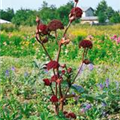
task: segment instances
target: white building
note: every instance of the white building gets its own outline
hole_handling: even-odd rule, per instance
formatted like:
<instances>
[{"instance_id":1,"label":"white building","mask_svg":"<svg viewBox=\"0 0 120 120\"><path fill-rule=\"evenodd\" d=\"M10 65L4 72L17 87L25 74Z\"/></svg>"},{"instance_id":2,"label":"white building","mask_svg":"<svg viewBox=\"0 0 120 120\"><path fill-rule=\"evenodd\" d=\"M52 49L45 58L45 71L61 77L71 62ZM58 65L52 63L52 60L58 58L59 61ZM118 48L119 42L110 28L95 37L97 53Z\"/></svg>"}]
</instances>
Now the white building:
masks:
<instances>
[{"instance_id":1,"label":"white building","mask_svg":"<svg viewBox=\"0 0 120 120\"><path fill-rule=\"evenodd\" d=\"M1 19L0 20L0 24L8 23L12 23L11 22Z\"/></svg>"},{"instance_id":2,"label":"white building","mask_svg":"<svg viewBox=\"0 0 120 120\"><path fill-rule=\"evenodd\" d=\"M90 7L88 7L84 8L86 7L82 8L83 12L83 14L81 20L81 24L89 23L90 24L98 24L99 23L98 18L97 16L94 16L94 9Z\"/></svg>"}]
</instances>

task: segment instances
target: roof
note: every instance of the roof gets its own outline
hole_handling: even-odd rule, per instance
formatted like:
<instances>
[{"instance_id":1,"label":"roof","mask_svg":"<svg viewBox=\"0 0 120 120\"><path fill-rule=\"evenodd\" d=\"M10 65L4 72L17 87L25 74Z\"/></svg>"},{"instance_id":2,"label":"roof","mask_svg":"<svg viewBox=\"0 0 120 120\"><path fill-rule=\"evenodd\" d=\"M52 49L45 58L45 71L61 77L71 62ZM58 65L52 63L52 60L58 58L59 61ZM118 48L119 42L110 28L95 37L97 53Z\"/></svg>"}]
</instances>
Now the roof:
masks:
<instances>
[{"instance_id":1,"label":"roof","mask_svg":"<svg viewBox=\"0 0 120 120\"><path fill-rule=\"evenodd\" d=\"M96 16L91 16L87 17L82 17L81 20L98 20L98 17Z\"/></svg>"},{"instance_id":2,"label":"roof","mask_svg":"<svg viewBox=\"0 0 120 120\"><path fill-rule=\"evenodd\" d=\"M84 12L88 10L88 9L92 9L93 11L95 10L91 7L81 7L81 8Z\"/></svg>"},{"instance_id":3,"label":"roof","mask_svg":"<svg viewBox=\"0 0 120 120\"><path fill-rule=\"evenodd\" d=\"M6 20L0 19L0 24L7 23L12 23Z\"/></svg>"}]
</instances>

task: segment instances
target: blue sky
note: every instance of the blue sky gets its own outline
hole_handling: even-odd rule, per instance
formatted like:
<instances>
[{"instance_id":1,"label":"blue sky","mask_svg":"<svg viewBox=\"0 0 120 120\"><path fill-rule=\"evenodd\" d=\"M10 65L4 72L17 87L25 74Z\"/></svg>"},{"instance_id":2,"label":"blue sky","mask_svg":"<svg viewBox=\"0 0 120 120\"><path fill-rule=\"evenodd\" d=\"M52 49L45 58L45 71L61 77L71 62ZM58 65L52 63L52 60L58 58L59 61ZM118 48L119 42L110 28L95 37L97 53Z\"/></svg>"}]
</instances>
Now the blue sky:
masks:
<instances>
[{"instance_id":1,"label":"blue sky","mask_svg":"<svg viewBox=\"0 0 120 120\"><path fill-rule=\"evenodd\" d=\"M41 7L41 5L43 1L44 0L0 0L0 9L7 9L9 7L14 9L15 10L19 10L17 9L23 8L36 9L36 10ZM88 6L95 8L96 8L98 4L101 0L79 0L79 6L86 7L90 7ZM113 7L114 10L120 10L120 0L106 0L108 5L112 7ZM45 0L49 5L53 4L58 7L61 5L65 4L70 0Z\"/></svg>"}]
</instances>

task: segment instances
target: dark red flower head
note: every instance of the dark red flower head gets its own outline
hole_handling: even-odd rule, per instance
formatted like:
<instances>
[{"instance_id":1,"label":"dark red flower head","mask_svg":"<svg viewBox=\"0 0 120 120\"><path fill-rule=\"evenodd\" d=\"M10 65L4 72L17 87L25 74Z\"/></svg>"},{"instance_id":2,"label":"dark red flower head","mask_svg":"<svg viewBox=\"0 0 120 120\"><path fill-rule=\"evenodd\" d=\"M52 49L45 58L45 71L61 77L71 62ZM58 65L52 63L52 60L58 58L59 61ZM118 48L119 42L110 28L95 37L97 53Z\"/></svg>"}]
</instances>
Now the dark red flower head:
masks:
<instances>
[{"instance_id":1,"label":"dark red flower head","mask_svg":"<svg viewBox=\"0 0 120 120\"><path fill-rule=\"evenodd\" d=\"M50 61L47 65L47 70L53 69L57 69L59 67L59 63L56 61Z\"/></svg>"},{"instance_id":2,"label":"dark red flower head","mask_svg":"<svg viewBox=\"0 0 120 120\"><path fill-rule=\"evenodd\" d=\"M82 40L81 42L80 40L79 47L79 48L84 47L82 48L87 48L91 49L93 46L92 42L89 40Z\"/></svg>"},{"instance_id":3,"label":"dark red flower head","mask_svg":"<svg viewBox=\"0 0 120 120\"><path fill-rule=\"evenodd\" d=\"M78 0L73 0L77 3L80 1Z\"/></svg>"},{"instance_id":4,"label":"dark red flower head","mask_svg":"<svg viewBox=\"0 0 120 120\"><path fill-rule=\"evenodd\" d=\"M51 78L51 82L56 82L58 78L58 76L57 75L53 75Z\"/></svg>"},{"instance_id":5,"label":"dark red flower head","mask_svg":"<svg viewBox=\"0 0 120 120\"><path fill-rule=\"evenodd\" d=\"M48 37L45 37L42 41L42 43L47 43L48 41Z\"/></svg>"},{"instance_id":6,"label":"dark red flower head","mask_svg":"<svg viewBox=\"0 0 120 120\"><path fill-rule=\"evenodd\" d=\"M48 24L48 30L52 31L56 31L58 29L64 29L64 27L61 21L59 20L55 20L57 19L53 20Z\"/></svg>"},{"instance_id":7,"label":"dark red flower head","mask_svg":"<svg viewBox=\"0 0 120 120\"><path fill-rule=\"evenodd\" d=\"M69 73L73 72L72 71L72 68L68 68L67 71Z\"/></svg>"},{"instance_id":8,"label":"dark red flower head","mask_svg":"<svg viewBox=\"0 0 120 120\"><path fill-rule=\"evenodd\" d=\"M69 16L69 20L72 22L73 21L77 18L81 18L83 13L82 9L78 7L74 7L71 11Z\"/></svg>"},{"instance_id":9,"label":"dark red flower head","mask_svg":"<svg viewBox=\"0 0 120 120\"><path fill-rule=\"evenodd\" d=\"M75 114L71 112L71 113L68 114L69 117L72 118L76 119L76 115Z\"/></svg>"},{"instance_id":10,"label":"dark red flower head","mask_svg":"<svg viewBox=\"0 0 120 120\"><path fill-rule=\"evenodd\" d=\"M54 102L52 103L58 102L58 99L56 95L53 95L50 100L52 102Z\"/></svg>"},{"instance_id":11,"label":"dark red flower head","mask_svg":"<svg viewBox=\"0 0 120 120\"><path fill-rule=\"evenodd\" d=\"M50 86L51 85L51 81L48 79L43 79L44 83L46 86Z\"/></svg>"},{"instance_id":12,"label":"dark red flower head","mask_svg":"<svg viewBox=\"0 0 120 120\"><path fill-rule=\"evenodd\" d=\"M48 29L47 25L41 24L36 28L40 31L39 32L43 34L43 35L47 35L48 33Z\"/></svg>"},{"instance_id":13,"label":"dark red flower head","mask_svg":"<svg viewBox=\"0 0 120 120\"><path fill-rule=\"evenodd\" d=\"M82 61L84 62L82 63L85 63L87 65L91 63L90 60L86 59Z\"/></svg>"}]
</instances>

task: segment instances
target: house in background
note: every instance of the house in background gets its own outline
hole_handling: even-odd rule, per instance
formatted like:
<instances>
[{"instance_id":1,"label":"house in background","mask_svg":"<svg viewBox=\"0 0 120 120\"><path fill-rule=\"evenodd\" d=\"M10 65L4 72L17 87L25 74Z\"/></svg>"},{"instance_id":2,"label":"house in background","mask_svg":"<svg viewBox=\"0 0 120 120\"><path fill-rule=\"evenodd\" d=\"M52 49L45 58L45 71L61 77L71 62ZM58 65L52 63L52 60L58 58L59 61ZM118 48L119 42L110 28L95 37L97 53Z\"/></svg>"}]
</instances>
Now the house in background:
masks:
<instances>
[{"instance_id":1,"label":"house in background","mask_svg":"<svg viewBox=\"0 0 120 120\"><path fill-rule=\"evenodd\" d=\"M12 23L6 20L0 19L0 24L10 23Z\"/></svg>"},{"instance_id":2,"label":"house in background","mask_svg":"<svg viewBox=\"0 0 120 120\"><path fill-rule=\"evenodd\" d=\"M81 20L81 24L89 23L90 24L98 24L99 22L98 17L96 16L94 16L94 9L90 7L84 7L83 9L82 7L83 13Z\"/></svg>"}]
</instances>

